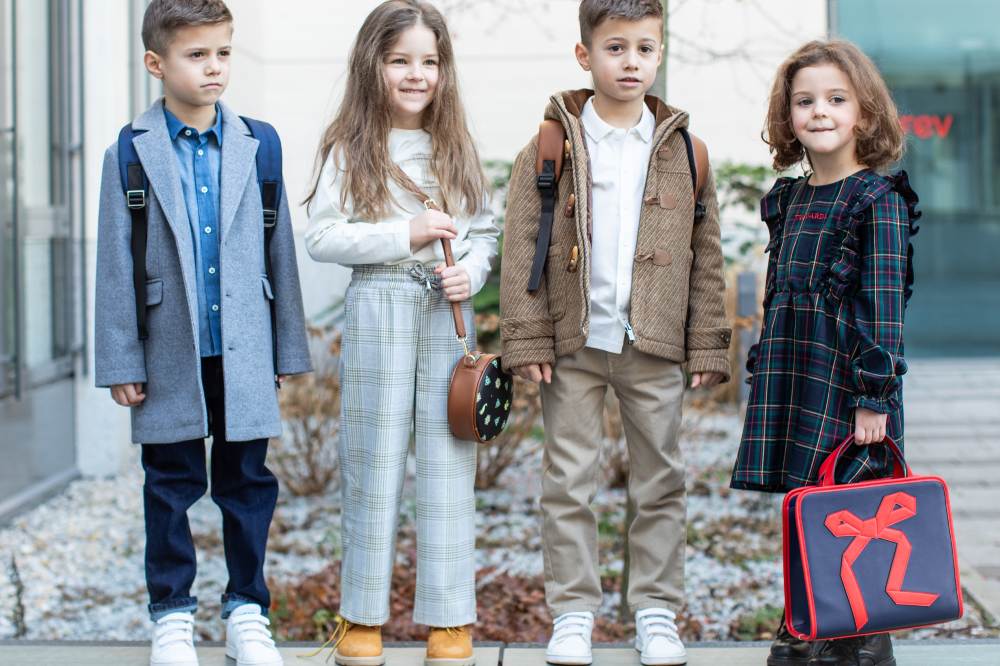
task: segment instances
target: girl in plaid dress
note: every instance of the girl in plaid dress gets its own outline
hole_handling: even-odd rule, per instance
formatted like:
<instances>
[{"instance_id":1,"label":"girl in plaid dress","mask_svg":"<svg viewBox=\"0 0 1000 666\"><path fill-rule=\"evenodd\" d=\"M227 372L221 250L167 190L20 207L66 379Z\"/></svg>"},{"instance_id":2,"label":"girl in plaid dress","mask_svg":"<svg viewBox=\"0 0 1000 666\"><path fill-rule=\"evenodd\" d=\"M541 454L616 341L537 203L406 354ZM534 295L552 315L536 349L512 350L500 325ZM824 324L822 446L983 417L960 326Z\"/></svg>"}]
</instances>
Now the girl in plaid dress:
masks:
<instances>
[{"instance_id":1,"label":"girl in plaid dress","mask_svg":"<svg viewBox=\"0 0 1000 666\"><path fill-rule=\"evenodd\" d=\"M912 245L917 198L903 171L889 176L878 173L901 158L904 139L890 94L873 63L853 45L842 41L806 43L780 67L772 91L765 133L776 171L784 170L806 160L810 171L800 178L780 178L761 202L761 216L771 232L761 339L751 348L747 364L751 387L742 439L731 481L732 488L778 492L817 482L820 464L851 433L859 445L840 471L841 483L888 475L891 462L880 444L887 435L903 446L902 377L907 368L903 355L903 318L912 283ZM791 637L783 622L768 659L769 666L857 664L894 665L888 634L812 644Z\"/></svg>"},{"instance_id":2,"label":"girl in plaid dress","mask_svg":"<svg viewBox=\"0 0 1000 666\"><path fill-rule=\"evenodd\" d=\"M325 132L319 151L320 172L308 201L310 224L304 241L312 258L354 268L346 298L341 362L342 406L339 445L343 503L341 517L343 551L338 626L332 639L335 662L344 666L378 666L384 663L380 628L388 619L400 501L412 433L415 445L417 550L414 622L430 626L425 665L469 666L475 662L469 626L476 621L475 578L475 503L476 443L453 438L447 420L447 398L452 370L463 354L452 320L451 302L462 302L467 331L474 331L470 298L485 284L497 246L498 231L488 207L487 185L459 98L452 46L443 17L431 4L415 0L390 0L373 9L362 26L350 55L346 92L337 115ZM429 210L409 187L418 187L449 213ZM450 239L456 265L445 267L441 239Z\"/></svg>"}]
</instances>

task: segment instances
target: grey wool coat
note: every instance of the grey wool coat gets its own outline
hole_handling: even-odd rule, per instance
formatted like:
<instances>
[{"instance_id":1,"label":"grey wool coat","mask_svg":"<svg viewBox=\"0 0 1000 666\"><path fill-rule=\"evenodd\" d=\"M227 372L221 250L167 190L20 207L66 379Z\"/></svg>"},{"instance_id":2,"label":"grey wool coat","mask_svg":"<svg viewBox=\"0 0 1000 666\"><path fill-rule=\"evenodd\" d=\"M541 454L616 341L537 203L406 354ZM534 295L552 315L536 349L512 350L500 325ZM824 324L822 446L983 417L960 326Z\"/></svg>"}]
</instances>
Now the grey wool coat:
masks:
<instances>
[{"instance_id":1,"label":"grey wool coat","mask_svg":"<svg viewBox=\"0 0 1000 666\"><path fill-rule=\"evenodd\" d=\"M132 122L137 133L133 143L149 182L146 299L149 336L144 342L138 339L130 249L131 221L119 175L117 143L106 150L103 168L98 233L95 311L95 379L98 387L137 382L145 385L146 401L131 409L133 442L141 443L171 443L207 437L208 423L202 381L194 251L191 227L183 198L177 159L167 129L161 100ZM228 441L245 441L281 435L281 426L273 371L269 298L276 303L278 374L306 373L311 370L289 209L284 192L270 248L273 284L269 284L264 269L263 217L255 160L258 143L239 116L220 103L223 120L219 210L222 325L226 435Z\"/></svg>"}]
</instances>

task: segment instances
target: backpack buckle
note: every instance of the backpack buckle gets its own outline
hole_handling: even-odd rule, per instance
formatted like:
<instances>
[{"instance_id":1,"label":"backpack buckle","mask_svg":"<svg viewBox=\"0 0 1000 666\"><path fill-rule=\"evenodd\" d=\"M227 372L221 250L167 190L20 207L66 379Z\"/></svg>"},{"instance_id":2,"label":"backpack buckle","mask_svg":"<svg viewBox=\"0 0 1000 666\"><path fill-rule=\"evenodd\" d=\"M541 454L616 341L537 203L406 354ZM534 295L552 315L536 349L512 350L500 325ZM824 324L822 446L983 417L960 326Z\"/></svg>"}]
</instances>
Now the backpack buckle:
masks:
<instances>
[{"instance_id":1,"label":"backpack buckle","mask_svg":"<svg viewBox=\"0 0 1000 666\"><path fill-rule=\"evenodd\" d=\"M128 190L126 193L126 197L127 207L133 210L146 208L146 195L144 190L138 189L140 190Z\"/></svg>"},{"instance_id":2,"label":"backpack buckle","mask_svg":"<svg viewBox=\"0 0 1000 666\"><path fill-rule=\"evenodd\" d=\"M264 208L263 211L264 227L269 228L274 227L276 223L277 219L277 211L273 209Z\"/></svg>"},{"instance_id":3,"label":"backpack buckle","mask_svg":"<svg viewBox=\"0 0 1000 666\"><path fill-rule=\"evenodd\" d=\"M549 190L554 189L555 183L556 181L554 172L547 171L538 175L536 180L537 188L541 190Z\"/></svg>"},{"instance_id":4,"label":"backpack buckle","mask_svg":"<svg viewBox=\"0 0 1000 666\"><path fill-rule=\"evenodd\" d=\"M544 160L541 172L537 173L536 181L537 189L545 191L554 190L557 180L555 170L555 162L550 160Z\"/></svg>"}]
</instances>

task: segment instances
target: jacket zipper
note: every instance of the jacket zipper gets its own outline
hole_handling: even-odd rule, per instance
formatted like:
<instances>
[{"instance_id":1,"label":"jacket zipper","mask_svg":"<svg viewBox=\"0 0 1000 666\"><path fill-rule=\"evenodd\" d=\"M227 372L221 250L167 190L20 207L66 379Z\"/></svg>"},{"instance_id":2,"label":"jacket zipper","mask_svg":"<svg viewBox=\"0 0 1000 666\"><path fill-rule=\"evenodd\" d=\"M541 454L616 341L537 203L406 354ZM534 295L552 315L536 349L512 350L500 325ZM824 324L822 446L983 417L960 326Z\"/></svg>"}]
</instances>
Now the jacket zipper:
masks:
<instances>
[{"instance_id":1,"label":"jacket zipper","mask_svg":"<svg viewBox=\"0 0 1000 666\"><path fill-rule=\"evenodd\" d=\"M628 344L632 345L636 342L636 337L633 329L630 323L627 320L624 325L627 337Z\"/></svg>"}]
</instances>

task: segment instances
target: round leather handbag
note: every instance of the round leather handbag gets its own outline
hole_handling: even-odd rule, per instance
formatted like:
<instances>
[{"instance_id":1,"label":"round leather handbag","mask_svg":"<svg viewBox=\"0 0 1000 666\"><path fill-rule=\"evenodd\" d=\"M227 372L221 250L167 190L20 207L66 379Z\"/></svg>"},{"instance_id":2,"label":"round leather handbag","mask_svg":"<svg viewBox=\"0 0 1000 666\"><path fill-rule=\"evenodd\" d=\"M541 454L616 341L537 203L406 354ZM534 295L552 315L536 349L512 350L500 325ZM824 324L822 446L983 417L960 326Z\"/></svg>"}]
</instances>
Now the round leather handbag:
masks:
<instances>
[{"instance_id":1,"label":"round leather handbag","mask_svg":"<svg viewBox=\"0 0 1000 666\"><path fill-rule=\"evenodd\" d=\"M496 438L506 427L513 398L513 377L503 370L500 355L470 350L460 302L452 302L451 307L457 339L462 345L465 353L453 369L448 396L447 414L451 432L458 439L487 443ZM397 168L395 174L396 181L420 199L426 209L441 210L437 203L419 188L402 170ZM455 264L449 239L441 239L447 267Z\"/></svg>"},{"instance_id":2,"label":"round leather handbag","mask_svg":"<svg viewBox=\"0 0 1000 666\"><path fill-rule=\"evenodd\" d=\"M513 396L513 377L503 370L500 355L470 351L459 304L452 303L457 333L465 349L465 355L457 363L452 373L448 397L448 420L452 434L460 439L487 443L497 437L507 425ZM445 253L448 259L451 253L449 246Z\"/></svg>"}]
</instances>

